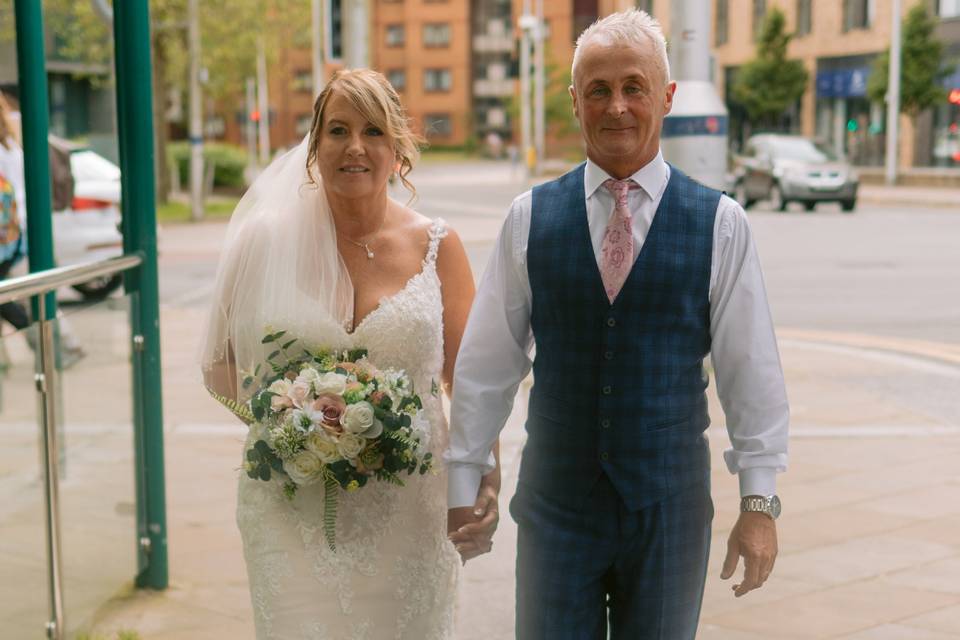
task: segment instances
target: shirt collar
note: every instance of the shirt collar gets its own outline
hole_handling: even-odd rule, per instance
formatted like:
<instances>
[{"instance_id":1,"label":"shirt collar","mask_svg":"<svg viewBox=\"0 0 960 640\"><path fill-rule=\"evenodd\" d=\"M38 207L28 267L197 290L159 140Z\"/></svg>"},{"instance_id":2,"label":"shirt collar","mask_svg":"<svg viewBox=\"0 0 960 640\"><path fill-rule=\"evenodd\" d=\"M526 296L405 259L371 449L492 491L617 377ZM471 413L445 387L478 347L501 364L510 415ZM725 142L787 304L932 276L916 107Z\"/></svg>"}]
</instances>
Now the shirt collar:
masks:
<instances>
[{"instance_id":1,"label":"shirt collar","mask_svg":"<svg viewBox=\"0 0 960 640\"><path fill-rule=\"evenodd\" d=\"M644 190L651 199L655 198L661 191L667 178L666 163L663 158L662 151L658 151L654 159L629 177ZM584 179L585 198L589 199L597 189L601 187L606 180L613 178L609 174L591 160L587 158Z\"/></svg>"}]
</instances>

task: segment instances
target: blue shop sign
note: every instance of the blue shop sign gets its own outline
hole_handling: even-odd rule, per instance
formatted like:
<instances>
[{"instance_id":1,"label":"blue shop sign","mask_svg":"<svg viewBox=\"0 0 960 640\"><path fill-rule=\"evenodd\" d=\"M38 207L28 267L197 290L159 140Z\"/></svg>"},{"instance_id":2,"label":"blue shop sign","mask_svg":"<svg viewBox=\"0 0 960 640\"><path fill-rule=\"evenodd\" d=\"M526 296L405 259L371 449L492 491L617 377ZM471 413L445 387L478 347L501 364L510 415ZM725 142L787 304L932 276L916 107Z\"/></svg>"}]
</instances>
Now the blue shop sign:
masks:
<instances>
[{"instance_id":1,"label":"blue shop sign","mask_svg":"<svg viewBox=\"0 0 960 640\"><path fill-rule=\"evenodd\" d=\"M818 97L837 97L841 98L852 97L862 97L866 95L867 82L871 71L869 67L862 67L858 68L818 71L816 81Z\"/></svg>"},{"instance_id":2,"label":"blue shop sign","mask_svg":"<svg viewBox=\"0 0 960 640\"><path fill-rule=\"evenodd\" d=\"M726 136L728 131L728 117L723 115L681 116L668 115L664 120L661 135L665 138L692 136Z\"/></svg>"}]
</instances>

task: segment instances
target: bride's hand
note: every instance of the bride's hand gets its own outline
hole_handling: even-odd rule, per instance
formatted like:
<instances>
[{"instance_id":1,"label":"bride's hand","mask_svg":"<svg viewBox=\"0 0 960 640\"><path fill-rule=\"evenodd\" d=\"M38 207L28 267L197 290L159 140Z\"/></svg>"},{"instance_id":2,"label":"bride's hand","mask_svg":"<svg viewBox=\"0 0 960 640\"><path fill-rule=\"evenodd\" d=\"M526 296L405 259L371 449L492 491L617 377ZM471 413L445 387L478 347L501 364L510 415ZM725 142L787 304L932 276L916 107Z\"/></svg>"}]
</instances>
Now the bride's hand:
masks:
<instances>
[{"instance_id":1,"label":"bride's hand","mask_svg":"<svg viewBox=\"0 0 960 640\"><path fill-rule=\"evenodd\" d=\"M493 472L483 478L471 516L472 520L450 533L450 538L456 547L464 563L469 560L492 550L492 539L499 522L499 513L498 498L500 486L500 480L498 472Z\"/></svg>"}]
</instances>

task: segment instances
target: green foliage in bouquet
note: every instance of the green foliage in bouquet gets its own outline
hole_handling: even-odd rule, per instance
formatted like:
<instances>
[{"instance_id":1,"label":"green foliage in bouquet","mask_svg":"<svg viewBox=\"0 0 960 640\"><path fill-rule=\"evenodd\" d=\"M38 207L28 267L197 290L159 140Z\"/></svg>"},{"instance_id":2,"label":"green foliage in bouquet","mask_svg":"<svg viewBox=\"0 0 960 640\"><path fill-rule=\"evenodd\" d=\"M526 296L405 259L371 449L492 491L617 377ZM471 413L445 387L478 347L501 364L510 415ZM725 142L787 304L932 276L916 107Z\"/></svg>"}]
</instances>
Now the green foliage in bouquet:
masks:
<instances>
[{"instance_id":1,"label":"green foliage in bouquet","mask_svg":"<svg viewBox=\"0 0 960 640\"><path fill-rule=\"evenodd\" d=\"M374 480L403 487L403 475L427 474L433 467L433 455L426 450L425 439L429 437L429 425L423 415L423 404L404 371L380 370L367 360L367 349L358 348L342 351L306 348L282 331L269 331L261 341L268 353L264 363L242 377L241 386L250 399L244 404L223 398L219 400L258 431L245 454L245 471L250 479L268 481L276 477L283 479L282 493L292 500L302 485L322 484L324 488L324 529L330 549L335 548L334 531L339 490L354 492Z\"/></svg>"}]
</instances>

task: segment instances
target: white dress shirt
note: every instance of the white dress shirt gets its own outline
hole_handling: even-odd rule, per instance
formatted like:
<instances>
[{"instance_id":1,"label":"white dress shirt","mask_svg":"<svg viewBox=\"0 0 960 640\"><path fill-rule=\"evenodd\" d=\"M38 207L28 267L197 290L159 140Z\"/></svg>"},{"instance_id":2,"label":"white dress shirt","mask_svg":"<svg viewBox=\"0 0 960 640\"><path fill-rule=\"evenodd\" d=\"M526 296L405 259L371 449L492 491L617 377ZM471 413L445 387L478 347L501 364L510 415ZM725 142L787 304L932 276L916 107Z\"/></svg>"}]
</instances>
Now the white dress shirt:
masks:
<instances>
[{"instance_id":1,"label":"white dress shirt","mask_svg":"<svg viewBox=\"0 0 960 640\"><path fill-rule=\"evenodd\" d=\"M709 295L711 313L712 365L732 447L723 453L729 472L739 474L741 495L769 495L775 493L776 473L786 469L789 412L781 364L758 257L745 211L732 199L723 195L718 205L714 231ZM495 468L492 448L511 411L517 388L532 366L530 353L535 343L530 324L532 297L525 258L530 228L532 194L528 190L513 202L480 283L456 362L448 449L445 455L449 473L449 507L473 505L482 475ZM636 261L669 179L670 169L660 154L631 177L641 188L628 191ZM599 264L600 250L607 223L614 210L614 198L601 184L612 176L588 159L584 179L587 216L593 248Z\"/></svg>"}]
</instances>

